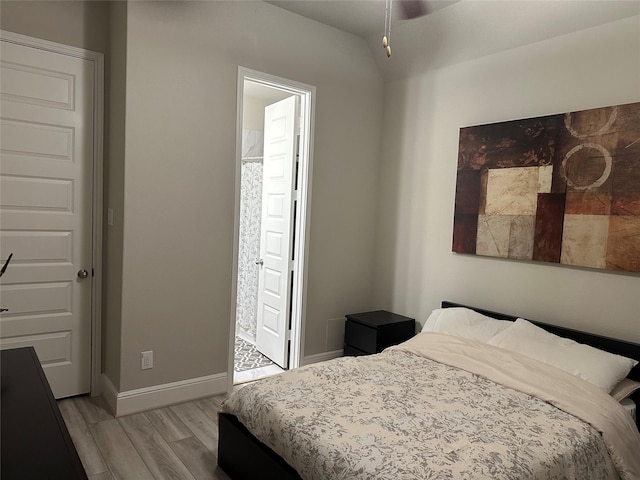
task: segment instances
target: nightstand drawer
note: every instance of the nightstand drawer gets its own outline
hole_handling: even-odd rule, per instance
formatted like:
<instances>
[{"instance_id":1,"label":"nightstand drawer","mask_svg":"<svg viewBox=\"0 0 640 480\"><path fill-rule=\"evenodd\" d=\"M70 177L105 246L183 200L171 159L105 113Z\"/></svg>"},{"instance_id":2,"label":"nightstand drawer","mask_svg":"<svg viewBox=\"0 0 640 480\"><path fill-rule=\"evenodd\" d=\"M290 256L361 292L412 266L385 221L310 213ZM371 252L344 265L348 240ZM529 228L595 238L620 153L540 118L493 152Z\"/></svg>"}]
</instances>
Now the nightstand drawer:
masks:
<instances>
[{"instance_id":1,"label":"nightstand drawer","mask_svg":"<svg viewBox=\"0 0 640 480\"><path fill-rule=\"evenodd\" d=\"M415 333L415 320L407 317L382 310L346 315L345 332L345 356L351 347L361 353L353 353L353 355L360 354L371 354L378 353L388 347L402 342L412 337Z\"/></svg>"},{"instance_id":2,"label":"nightstand drawer","mask_svg":"<svg viewBox=\"0 0 640 480\"><path fill-rule=\"evenodd\" d=\"M359 323L347 320L345 324L345 343L364 352L371 353L375 353L377 350L377 330Z\"/></svg>"},{"instance_id":3,"label":"nightstand drawer","mask_svg":"<svg viewBox=\"0 0 640 480\"><path fill-rule=\"evenodd\" d=\"M369 352L363 351L352 346L347 344L344 344L344 356L359 356L368 355L371 353Z\"/></svg>"}]
</instances>

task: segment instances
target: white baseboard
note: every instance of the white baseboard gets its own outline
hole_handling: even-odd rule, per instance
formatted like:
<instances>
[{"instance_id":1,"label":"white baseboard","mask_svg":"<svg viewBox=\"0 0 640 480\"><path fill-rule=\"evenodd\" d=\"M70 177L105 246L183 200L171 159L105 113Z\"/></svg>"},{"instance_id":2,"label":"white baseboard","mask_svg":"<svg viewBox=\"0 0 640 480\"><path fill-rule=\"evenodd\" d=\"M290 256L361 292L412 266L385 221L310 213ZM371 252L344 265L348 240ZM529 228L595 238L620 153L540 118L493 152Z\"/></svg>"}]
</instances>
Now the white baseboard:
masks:
<instances>
[{"instance_id":1,"label":"white baseboard","mask_svg":"<svg viewBox=\"0 0 640 480\"><path fill-rule=\"evenodd\" d=\"M102 379L103 386L102 391L102 396L116 417L140 412L173 404L185 402L208 396L225 393L227 389L227 373L222 373L213 375L132 390L123 392L117 392L110 379L103 374Z\"/></svg>"},{"instance_id":2,"label":"white baseboard","mask_svg":"<svg viewBox=\"0 0 640 480\"><path fill-rule=\"evenodd\" d=\"M118 393L116 389L110 379L103 372L101 375L101 395L107 404L111 412L115 414L117 405L117 397Z\"/></svg>"},{"instance_id":3,"label":"white baseboard","mask_svg":"<svg viewBox=\"0 0 640 480\"><path fill-rule=\"evenodd\" d=\"M333 359L343 356L343 350L342 349L311 355L305 356L301 362L301 366L316 363Z\"/></svg>"}]
</instances>

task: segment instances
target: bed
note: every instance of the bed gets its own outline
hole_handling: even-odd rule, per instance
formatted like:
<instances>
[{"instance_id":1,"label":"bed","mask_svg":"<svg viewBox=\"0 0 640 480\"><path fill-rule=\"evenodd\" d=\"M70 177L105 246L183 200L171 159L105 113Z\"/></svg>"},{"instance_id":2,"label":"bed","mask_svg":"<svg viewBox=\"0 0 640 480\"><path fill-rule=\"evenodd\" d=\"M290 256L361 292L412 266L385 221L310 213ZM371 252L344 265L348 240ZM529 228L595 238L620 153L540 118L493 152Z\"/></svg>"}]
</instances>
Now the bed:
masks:
<instances>
[{"instance_id":1,"label":"bed","mask_svg":"<svg viewBox=\"0 0 640 480\"><path fill-rule=\"evenodd\" d=\"M480 316L506 321L499 333L481 331L493 344L433 330L380 354L364 357L342 358L293 370L240 389L224 403L219 416L218 465L234 480L250 479L413 478L578 478L625 479L640 478L640 435L627 412L609 395L608 388L598 386L557 368L541 368L541 363L506 349L517 324L527 329L542 327L552 334L636 361L640 360L640 345L636 344L521 319L517 317L444 301L441 315L468 308ZM640 365L629 368L625 381L640 380ZM640 389L630 396L640 406ZM592 368L597 383L597 366Z\"/></svg>"}]
</instances>

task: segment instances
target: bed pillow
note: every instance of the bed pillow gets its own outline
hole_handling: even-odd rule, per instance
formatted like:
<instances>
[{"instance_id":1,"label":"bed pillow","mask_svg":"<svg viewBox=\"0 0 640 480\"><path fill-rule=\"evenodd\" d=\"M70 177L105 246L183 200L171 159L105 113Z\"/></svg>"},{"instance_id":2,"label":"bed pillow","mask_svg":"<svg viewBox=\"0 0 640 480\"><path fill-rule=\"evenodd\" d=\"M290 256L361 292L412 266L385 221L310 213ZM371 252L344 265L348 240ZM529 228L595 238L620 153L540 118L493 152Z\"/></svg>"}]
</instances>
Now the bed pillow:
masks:
<instances>
[{"instance_id":1,"label":"bed pillow","mask_svg":"<svg viewBox=\"0 0 640 480\"><path fill-rule=\"evenodd\" d=\"M619 402L630 396L631 394L640 389L640 382L635 381L628 378L626 378L616 385L610 393L611 396Z\"/></svg>"},{"instance_id":2,"label":"bed pillow","mask_svg":"<svg viewBox=\"0 0 640 480\"><path fill-rule=\"evenodd\" d=\"M422 329L423 332L431 332L451 334L483 342L487 342L491 338L511 325L512 321L499 320L486 316L467 308L459 307L452 308L444 308L433 310Z\"/></svg>"},{"instance_id":3,"label":"bed pillow","mask_svg":"<svg viewBox=\"0 0 640 480\"><path fill-rule=\"evenodd\" d=\"M619 355L612 354L572 340L554 335L535 325L523 319L518 319L511 326L498 334L486 343L520 353L558 368L562 369L596 385L609 393L629 372L639 362Z\"/></svg>"}]
</instances>

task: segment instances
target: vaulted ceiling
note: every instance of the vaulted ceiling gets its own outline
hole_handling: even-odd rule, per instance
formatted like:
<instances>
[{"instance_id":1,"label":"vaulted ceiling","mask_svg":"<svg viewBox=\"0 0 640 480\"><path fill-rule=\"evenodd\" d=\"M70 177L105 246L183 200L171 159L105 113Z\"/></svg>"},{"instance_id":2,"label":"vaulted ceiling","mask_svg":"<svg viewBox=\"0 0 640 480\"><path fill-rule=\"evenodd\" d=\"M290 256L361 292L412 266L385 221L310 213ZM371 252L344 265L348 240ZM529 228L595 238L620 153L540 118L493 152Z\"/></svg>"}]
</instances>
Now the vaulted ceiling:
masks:
<instances>
[{"instance_id":1,"label":"vaulted ceiling","mask_svg":"<svg viewBox=\"0 0 640 480\"><path fill-rule=\"evenodd\" d=\"M394 0L391 43L393 47L393 55L388 59L380 43L384 30L385 0L266 0L271 4L289 11L362 37L367 42L383 78L387 81L414 75L431 68L437 68L466 61L611 22L640 14L640 1L612 0L596 0L592 1L574 0L553 1L543 0L425 0L428 14L415 19L403 20L397 14L400 10L398 5L401 0Z\"/></svg>"},{"instance_id":2,"label":"vaulted ceiling","mask_svg":"<svg viewBox=\"0 0 640 480\"><path fill-rule=\"evenodd\" d=\"M385 0L267 0L267 2L303 16L334 27L366 38L371 35L378 33L382 34L385 16ZM429 14L455 3L460 0L422 0L425 12ZM392 4L392 16L394 22L400 22L411 21L402 19L401 0L395 0Z\"/></svg>"}]
</instances>

